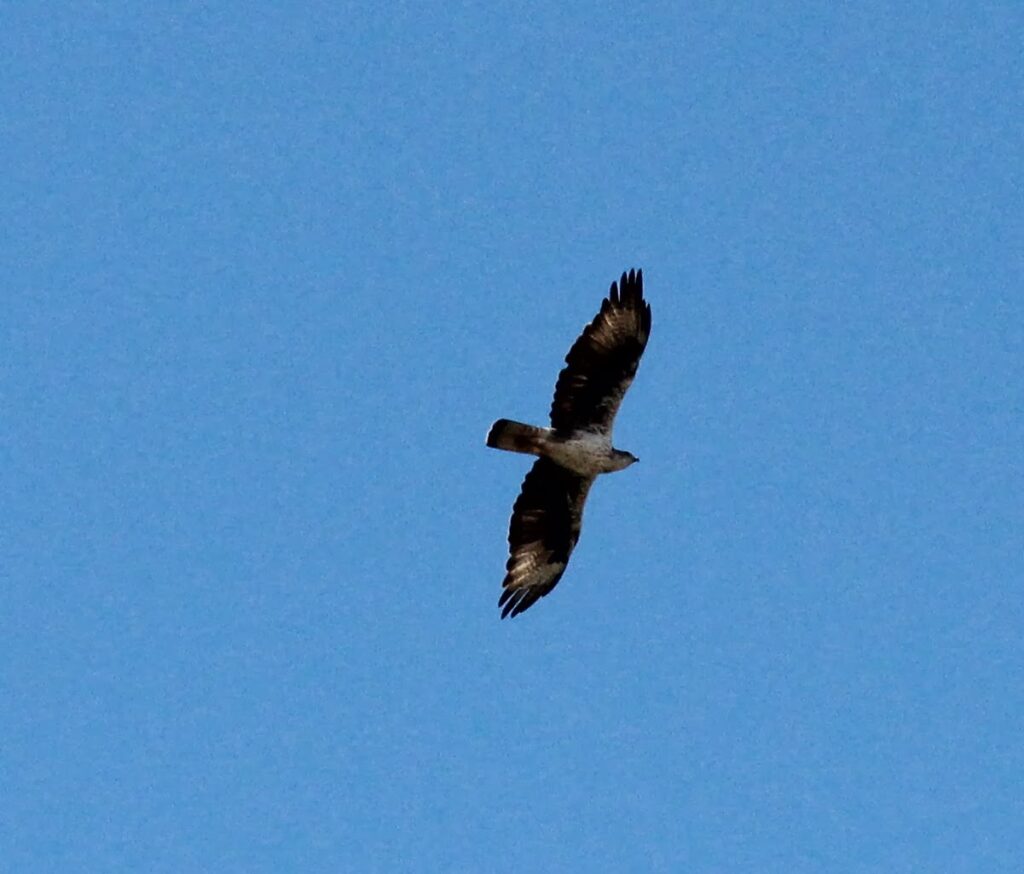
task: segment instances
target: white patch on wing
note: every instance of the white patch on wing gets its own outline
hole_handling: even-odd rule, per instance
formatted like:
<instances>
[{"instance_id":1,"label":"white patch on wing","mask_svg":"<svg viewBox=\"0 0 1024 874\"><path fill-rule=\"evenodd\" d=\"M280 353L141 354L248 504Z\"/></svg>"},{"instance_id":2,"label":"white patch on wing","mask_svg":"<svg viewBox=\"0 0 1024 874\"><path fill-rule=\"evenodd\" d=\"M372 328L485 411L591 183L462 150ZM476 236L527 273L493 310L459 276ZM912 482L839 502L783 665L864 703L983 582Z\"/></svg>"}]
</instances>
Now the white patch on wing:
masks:
<instances>
[{"instance_id":1,"label":"white patch on wing","mask_svg":"<svg viewBox=\"0 0 1024 874\"><path fill-rule=\"evenodd\" d=\"M513 558L513 565L509 572L514 576L516 586L531 586L543 582L550 577L553 568L557 570L559 566L550 561L551 552L542 542L536 541L521 548Z\"/></svg>"},{"instance_id":2,"label":"white patch on wing","mask_svg":"<svg viewBox=\"0 0 1024 874\"><path fill-rule=\"evenodd\" d=\"M524 572L517 567L515 581L512 587L516 589L530 588L548 584L552 578L564 570L566 564L561 562L555 563L543 562L532 566Z\"/></svg>"}]
</instances>

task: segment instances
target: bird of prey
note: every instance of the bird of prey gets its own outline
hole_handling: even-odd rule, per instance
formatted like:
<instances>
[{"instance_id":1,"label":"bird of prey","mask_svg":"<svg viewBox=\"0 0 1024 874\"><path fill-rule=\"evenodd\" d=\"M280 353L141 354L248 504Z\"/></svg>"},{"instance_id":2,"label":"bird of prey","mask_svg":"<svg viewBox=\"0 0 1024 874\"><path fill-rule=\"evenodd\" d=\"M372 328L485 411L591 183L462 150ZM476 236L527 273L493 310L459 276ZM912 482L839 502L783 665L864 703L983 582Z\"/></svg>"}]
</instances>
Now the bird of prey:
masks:
<instances>
[{"instance_id":1,"label":"bird of prey","mask_svg":"<svg viewBox=\"0 0 1024 874\"><path fill-rule=\"evenodd\" d=\"M651 330L651 309L644 299L642 270L631 270L613 283L595 319L587 325L566 356L566 367L559 373L550 414L551 427L537 427L501 418L492 425L485 442L489 447L539 456L523 482L521 493L514 504L508 537L510 552L499 603L503 618L518 615L552 591L561 578L580 534L584 504L590 488L598 474L622 470L639 460L633 454L612 447L612 427L618 408L635 374Z\"/></svg>"}]
</instances>

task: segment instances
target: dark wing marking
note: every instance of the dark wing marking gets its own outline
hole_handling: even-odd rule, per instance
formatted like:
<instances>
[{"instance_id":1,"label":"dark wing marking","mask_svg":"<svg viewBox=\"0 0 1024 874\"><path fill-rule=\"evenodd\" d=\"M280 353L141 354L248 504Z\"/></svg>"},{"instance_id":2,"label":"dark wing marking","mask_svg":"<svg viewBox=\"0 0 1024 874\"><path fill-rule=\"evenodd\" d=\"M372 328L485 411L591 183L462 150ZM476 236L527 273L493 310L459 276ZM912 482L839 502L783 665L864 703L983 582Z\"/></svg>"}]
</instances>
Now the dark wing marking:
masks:
<instances>
[{"instance_id":1,"label":"dark wing marking","mask_svg":"<svg viewBox=\"0 0 1024 874\"><path fill-rule=\"evenodd\" d=\"M546 458L539 458L524 479L521 493L514 504L509 533L510 556L506 565L507 570L499 603L502 608L502 618L519 615L552 590L560 579L579 537L584 503L593 479L581 477Z\"/></svg>"},{"instance_id":2,"label":"dark wing marking","mask_svg":"<svg viewBox=\"0 0 1024 874\"><path fill-rule=\"evenodd\" d=\"M575 342L566 357L567 365L558 376L551 411L551 424L556 430L570 432L586 429L609 434L622 399L632 381L649 336L651 325L651 309L643 298L642 270L631 271L623 273L619 283L612 283L609 294L603 302L599 313Z\"/></svg>"}]
</instances>

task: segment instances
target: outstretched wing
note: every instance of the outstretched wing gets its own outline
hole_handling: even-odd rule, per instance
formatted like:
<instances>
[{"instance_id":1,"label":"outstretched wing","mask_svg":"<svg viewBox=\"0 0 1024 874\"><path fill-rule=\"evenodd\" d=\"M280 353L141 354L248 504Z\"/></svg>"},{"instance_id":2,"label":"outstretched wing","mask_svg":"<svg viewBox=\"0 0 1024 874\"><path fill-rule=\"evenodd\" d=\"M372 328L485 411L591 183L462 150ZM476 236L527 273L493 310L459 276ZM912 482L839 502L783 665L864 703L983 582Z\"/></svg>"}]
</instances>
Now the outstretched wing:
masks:
<instances>
[{"instance_id":1,"label":"outstretched wing","mask_svg":"<svg viewBox=\"0 0 1024 874\"><path fill-rule=\"evenodd\" d=\"M598 314L573 345L565 359L567 364L557 379L551 413L551 426L559 431L572 432L587 430L610 435L614 419L624 395L632 381L649 336L651 325L651 309L643 298L643 282L641 269L622 274L619 284L613 282Z\"/></svg>"},{"instance_id":2,"label":"outstretched wing","mask_svg":"<svg viewBox=\"0 0 1024 874\"><path fill-rule=\"evenodd\" d=\"M536 461L524 480L521 493L514 504L509 533L510 555L499 604L502 609L502 618L519 615L552 590L560 579L579 537L584 503L593 479L582 477L543 457Z\"/></svg>"}]
</instances>

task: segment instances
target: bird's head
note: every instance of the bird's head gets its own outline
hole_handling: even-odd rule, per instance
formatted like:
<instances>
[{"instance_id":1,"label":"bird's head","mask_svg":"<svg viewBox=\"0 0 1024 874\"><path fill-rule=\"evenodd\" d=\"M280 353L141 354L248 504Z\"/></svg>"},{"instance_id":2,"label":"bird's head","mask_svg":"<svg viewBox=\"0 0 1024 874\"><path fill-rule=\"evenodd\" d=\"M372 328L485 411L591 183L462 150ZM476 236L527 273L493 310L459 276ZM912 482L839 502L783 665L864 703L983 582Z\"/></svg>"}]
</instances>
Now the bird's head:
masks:
<instances>
[{"instance_id":1,"label":"bird's head","mask_svg":"<svg viewBox=\"0 0 1024 874\"><path fill-rule=\"evenodd\" d=\"M616 463L616 469L619 470L624 469L639 461L639 459L630 452L615 449L613 452L613 457Z\"/></svg>"}]
</instances>

